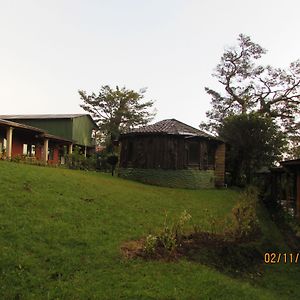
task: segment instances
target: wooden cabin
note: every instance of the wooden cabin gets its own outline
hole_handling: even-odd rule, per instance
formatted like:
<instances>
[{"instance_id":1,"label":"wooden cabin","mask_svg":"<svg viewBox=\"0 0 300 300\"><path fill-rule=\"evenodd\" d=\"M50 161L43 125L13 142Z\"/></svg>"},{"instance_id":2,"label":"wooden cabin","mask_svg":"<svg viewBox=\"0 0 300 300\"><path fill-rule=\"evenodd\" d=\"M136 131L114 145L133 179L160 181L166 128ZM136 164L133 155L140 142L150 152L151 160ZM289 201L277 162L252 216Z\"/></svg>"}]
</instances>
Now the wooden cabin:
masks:
<instances>
[{"instance_id":1,"label":"wooden cabin","mask_svg":"<svg viewBox=\"0 0 300 300\"><path fill-rule=\"evenodd\" d=\"M225 146L224 142L198 129L194 128L175 119L167 119L154 124L134 129L122 134L119 139L121 144L119 170L119 175L126 178L133 179L148 183L173 187L196 188L220 186L224 186L225 160Z\"/></svg>"}]
</instances>

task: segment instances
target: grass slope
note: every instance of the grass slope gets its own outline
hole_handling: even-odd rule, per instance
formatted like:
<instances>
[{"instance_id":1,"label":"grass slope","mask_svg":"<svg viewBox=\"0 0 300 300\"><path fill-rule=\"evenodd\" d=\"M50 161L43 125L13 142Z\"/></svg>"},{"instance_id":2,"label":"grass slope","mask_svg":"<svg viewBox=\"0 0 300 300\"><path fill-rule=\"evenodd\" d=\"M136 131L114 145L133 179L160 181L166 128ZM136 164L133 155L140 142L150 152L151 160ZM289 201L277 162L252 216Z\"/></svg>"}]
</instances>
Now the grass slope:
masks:
<instances>
[{"instance_id":1,"label":"grass slope","mask_svg":"<svg viewBox=\"0 0 300 300\"><path fill-rule=\"evenodd\" d=\"M298 285L300 277L298 266L282 265L265 267L265 275L258 281L250 281L228 277L211 268L183 260L176 262L164 262L123 259L120 254L120 245L125 241L140 238L160 227L166 210L170 216L178 215L185 209L192 214L194 221L205 225L207 216L203 209L207 209L216 216L222 216L230 211L235 202L237 193L230 190L178 190L144 185L101 174L0 162L0 299L295 299L300 298L300 290ZM273 223L266 219L265 211L261 215L266 220L263 224L266 242L270 241L280 249L286 249L283 240Z\"/></svg>"}]
</instances>

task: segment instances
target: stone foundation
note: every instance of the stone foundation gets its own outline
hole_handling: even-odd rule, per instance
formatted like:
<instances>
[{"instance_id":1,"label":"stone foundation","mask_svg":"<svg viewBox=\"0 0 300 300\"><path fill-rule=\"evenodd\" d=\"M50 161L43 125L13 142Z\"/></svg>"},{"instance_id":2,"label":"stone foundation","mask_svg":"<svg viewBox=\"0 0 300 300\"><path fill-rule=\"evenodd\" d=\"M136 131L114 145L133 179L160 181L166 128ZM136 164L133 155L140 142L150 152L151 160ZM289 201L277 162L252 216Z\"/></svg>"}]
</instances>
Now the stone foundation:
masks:
<instances>
[{"instance_id":1,"label":"stone foundation","mask_svg":"<svg viewBox=\"0 0 300 300\"><path fill-rule=\"evenodd\" d=\"M168 187L177 188L195 189L208 188L215 188L215 181L214 170L195 170L191 169L177 170L149 169L123 168L119 168L119 176L123 178L137 181L148 184Z\"/></svg>"}]
</instances>

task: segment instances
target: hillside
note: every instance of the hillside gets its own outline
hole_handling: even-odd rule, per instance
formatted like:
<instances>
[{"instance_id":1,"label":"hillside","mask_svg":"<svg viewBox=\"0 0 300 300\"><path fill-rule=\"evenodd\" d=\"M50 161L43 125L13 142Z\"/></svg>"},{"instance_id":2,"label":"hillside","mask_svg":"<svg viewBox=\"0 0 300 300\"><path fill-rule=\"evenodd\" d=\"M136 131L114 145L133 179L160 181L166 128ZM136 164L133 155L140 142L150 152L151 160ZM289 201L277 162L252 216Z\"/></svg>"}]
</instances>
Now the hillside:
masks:
<instances>
[{"instance_id":1,"label":"hillside","mask_svg":"<svg viewBox=\"0 0 300 300\"><path fill-rule=\"evenodd\" d=\"M123 242L139 238L152 232L161 226L166 211L171 216L179 215L185 209L192 214L193 221L200 224L204 227L208 225L206 208L213 216L221 217L228 213L236 201L237 192L232 190L181 190L149 186L112 177L107 174L31 166L0 161L0 299L7 299L295 299L300 298L300 274L298 265L272 265L263 267L263 275L258 279L242 279L225 275L214 269L184 260L177 262L144 261L140 259L126 260L120 255L120 247ZM262 209L261 216L266 243L270 242L280 250L287 250L282 238L276 227L267 217Z\"/></svg>"}]
</instances>

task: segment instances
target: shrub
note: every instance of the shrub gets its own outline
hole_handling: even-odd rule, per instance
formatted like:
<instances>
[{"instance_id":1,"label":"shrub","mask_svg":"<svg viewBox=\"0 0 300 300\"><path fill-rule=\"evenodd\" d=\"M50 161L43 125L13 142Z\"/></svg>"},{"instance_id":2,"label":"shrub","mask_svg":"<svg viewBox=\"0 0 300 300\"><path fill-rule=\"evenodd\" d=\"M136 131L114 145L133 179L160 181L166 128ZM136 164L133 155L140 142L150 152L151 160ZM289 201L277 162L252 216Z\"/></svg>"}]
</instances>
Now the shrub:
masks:
<instances>
[{"instance_id":1,"label":"shrub","mask_svg":"<svg viewBox=\"0 0 300 300\"><path fill-rule=\"evenodd\" d=\"M66 159L66 163L67 167L71 169L90 170L95 170L96 168L96 157L97 156L93 155L89 157L86 157L82 154L80 153L78 148L75 148L72 154L67 155Z\"/></svg>"},{"instance_id":2,"label":"shrub","mask_svg":"<svg viewBox=\"0 0 300 300\"><path fill-rule=\"evenodd\" d=\"M107 155L106 151L102 151L102 152L96 154L96 168L98 171L102 171L107 172L107 171L110 167L107 162Z\"/></svg>"},{"instance_id":3,"label":"shrub","mask_svg":"<svg viewBox=\"0 0 300 300\"><path fill-rule=\"evenodd\" d=\"M245 190L241 195L239 200L236 205L232 208L230 219L227 225L224 230L224 235L225 239L231 239L243 241L250 240L256 236L257 236L260 231L259 223L256 211L258 192L256 188L250 187Z\"/></svg>"},{"instance_id":4,"label":"shrub","mask_svg":"<svg viewBox=\"0 0 300 300\"><path fill-rule=\"evenodd\" d=\"M187 235L185 229L185 225L191 220L191 216L185 209L176 220L170 221L166 213L162 229L155 235L148 235L144 243L144 253L149 256L166 256L173 257L181 253L184 248L189 247L187 241L198 241L201 245L206 243L218 245L236 245L253 241L260 232L260 228L256 211L258 193L255 188L250 187L241 194L237 203L233 208L229 217L219 219L210 214L208 210L205 210L210 227L210 231L203 231L199 224L193 224L193 232Z\"/></svg>"},{"instance_id":5,"label":"shrub","mask_svg":"<svg viewBox=\"0 0 300 300\"><path fill-rule=\"evenodd\" d=\"M17 155L13 157L12 156L11 161L14 162L19 163L20 162L24 159L23 158L21 155Z\"/></svg>"},{"instance_id":6,"label":"shrub","mask_svg":"<svg viewBox=\"0 0 300 300\"><path fill-rule=\"evenodd\" d=\"M153 255L155 253L156 249L157 241L157 237L153 235L151 235L151 234L147 236L145 241L144 248L144 252L148 255Z\"/></svg>"},{"instance_id":7,"label":"shrub","mask_svg":"<svg viewBox=\"0 0 300 300\"><path fill-rule=\"evenodd\" d=\"M114 154L111 154L107 156L107 163L111 165L111 169L112 175L113 177L115 169L118 162L118 156Z\"/></svg>"},{"instance_id":8,"label":"shrub","mask_svg":"<svg viewBox=\"0 0 300 300\"><path fill-rule=\"evenodd\" d=\"M184 237L184 225L191 219L191 215L185 210L181 214L178 219L172 222L168 218L168 214L165 215L165 219L164 221L163 228L159 231L157 235L148 235L145 242L144 251L146 254L151 255L155 253L160 249L166 254L173 254L176 250L181 244Z\"/></svg>"}]
</instances>

